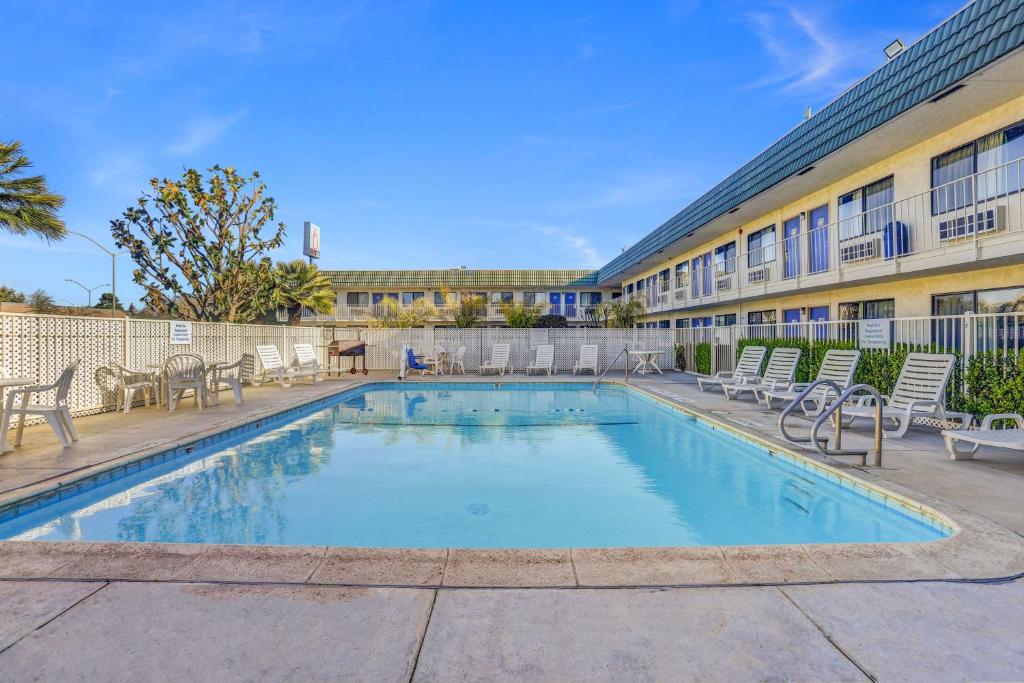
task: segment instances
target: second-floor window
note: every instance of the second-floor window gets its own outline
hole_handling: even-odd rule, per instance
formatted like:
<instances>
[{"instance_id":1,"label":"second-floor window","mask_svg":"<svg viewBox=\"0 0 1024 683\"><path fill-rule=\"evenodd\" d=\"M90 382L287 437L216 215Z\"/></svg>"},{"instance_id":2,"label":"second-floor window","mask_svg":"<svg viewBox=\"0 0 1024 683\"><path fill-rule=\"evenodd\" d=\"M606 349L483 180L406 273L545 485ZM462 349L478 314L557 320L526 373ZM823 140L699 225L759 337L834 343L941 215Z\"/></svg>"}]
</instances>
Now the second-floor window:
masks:
<instances>
[{"instance_id":1,"label":"second-floor window","mask_svg":"<svg viewBox=\"0 0 1024 683\"><path fill-rule=\"evenodd\" d=\"M1020 191L1024 166L1024 122L1019 122L1006 128L983 137L968 144L935 157L931 166L932 214L937 215L963 208L980 201L986 201L996 197Z\"/></svg>"},{"instance_id":2,"label":"second-floor window","mask_svg":"<svg viewBox=\"0 0 1024 683\"><path fill-rule=\"evenodd\" d=\"M714 257L715 269L718 274L735 272L736 266L736 242L733 241L715 248Z\"/></svg>"},{"instance_id":3,"label":"second-floor window","mask_svg":"<svg viewBox=\"0 0 1024 683\"><path fill-rule=\"evenodd\" d=\"M523 292L523 300L524 304L532 306L545 304L547 299L546 293L542 292Z\"/></svg>"},{"instance_id":4,"label":"second-floor window","mask_svg":"<svg viewBox=\"0 0 1024 683\"><path fill-rule=\"evenodd\" d=\"M747 245L748 267L755 268L775 260L775 245L776 241L775 226L772 225L752 233L748 236Z\"/></svg>"},{"instance_id":5,"label":"second-floor window","mask_svg":"<svg viewBox=\"0 0 1024 683\"><path fill-rule=\"evenodd\" d=\"M506 303L511 303L513 299L513 292L491 292L491 303L495 305Z\"/></svg>"},{"instance_id":6,"label":"second-floor window","mask_svg":"<svg viewBox=\"0 0 1024 683\"><path fill-rule=\"evenodd\" d=\"M685 286L688 279L689 267L689 262L683 262L675 265L675 276L676 280L675 285L678 288L686 287Z\"/></svg>"},{"instance_id":7,"label":"second-floor window","mask_svg":"<svg viewBox=\"0 0 1024 683\"><path fill-rule=\"evenodd\" d=\"M423 292L402 292L401 297L401 301L403 306L411 305L416 299L423 298L424 294Z\"/></svg>"},{"instance_id":8,"label":"second-floor window","mask_svg":"<svg viewBox=\"0 0 1024 683\"><path fill-rule=\"evenodd\" d=\"M659 293L663 293L669 289L670 269L665 269L659 272L658 281L659 287L658 289Z\"/></svg>"},{"instance_id":9,"label":"second-floor window","mask_svg":"<svg viewBox=\"0 0 1024 683\"><path fill-rule=\"evenodd\" d=\"M580 292L580 304L583 306L591 306L602 302L602 292Z\"/></svg>"},{"instance_id":10,"label":"second-floor window","mask_svg":"<svg viewBox=\"0 0 1024 683\"><path fill-rule=\"evenodd\" d=\"M433 294L434 305L440 307L445 306L446 304L445 296L444 292L439 291L435 291Z\"/></svg>"},{"instance_id":11,"label":"second-floor window","mask_svg":"<svg viewBox=\"0 0 1024 683\"><path fill-rule=\"evenodd\" d=\"M369 292L348 292L346 295L346 305L354 307L363 306L369 306Z\"/></svg>"},{"instance_id":12,"label":"second-floor window","mask_svg":"<svg viewBox=\"0 0 1024 683\"><path fill-rule=\"evenodd\" d=\"M893 220L894 178L890 176L855 190L838 198L839 235L841 240L850 239L882 230Z\"/></svg>"}]
</instances>

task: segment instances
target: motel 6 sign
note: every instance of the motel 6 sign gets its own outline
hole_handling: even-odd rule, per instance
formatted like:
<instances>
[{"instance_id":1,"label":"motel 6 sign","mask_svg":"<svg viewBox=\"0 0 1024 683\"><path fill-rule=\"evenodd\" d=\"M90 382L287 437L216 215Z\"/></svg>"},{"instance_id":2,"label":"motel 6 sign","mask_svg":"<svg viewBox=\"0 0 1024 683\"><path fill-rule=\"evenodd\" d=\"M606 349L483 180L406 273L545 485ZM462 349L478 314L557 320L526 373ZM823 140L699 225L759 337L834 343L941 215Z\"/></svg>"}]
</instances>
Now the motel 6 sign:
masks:
<instances>
[{"instance_id":1,"label":"motel 6 sign","mask_svg":"<svg viewBox=\"0 0 1024 683\"><path fill-rule=\"evenodd\" d=\"M304 222L304 239L303 254L311 259L319 259L320 255L320 227L309 221Z\"/></svg>"}]
</instances>

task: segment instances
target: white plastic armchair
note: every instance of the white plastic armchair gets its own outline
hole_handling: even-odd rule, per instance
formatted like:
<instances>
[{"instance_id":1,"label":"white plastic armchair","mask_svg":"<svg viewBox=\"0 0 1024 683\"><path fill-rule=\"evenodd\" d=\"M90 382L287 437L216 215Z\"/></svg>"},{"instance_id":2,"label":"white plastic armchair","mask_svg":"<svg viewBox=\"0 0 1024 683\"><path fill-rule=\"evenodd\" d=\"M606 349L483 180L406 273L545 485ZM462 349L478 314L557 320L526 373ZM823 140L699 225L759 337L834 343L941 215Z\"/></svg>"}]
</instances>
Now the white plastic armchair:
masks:
<instances>
[{"instance_id":1,"label":"white plastic armchair","mask_svg":"<svg viewBox=\"0 0 1024 683\"><path fill-rule=\"evenodd\" d=\"M464 345L457 348L453 355L449 358L449 372L453 374L458 369L461 374L466 374L464 363L464 358L466 351L466 346Z\"/></svg>"},{"instance_id":2,"label":"white plastic armchair","mask_svg":"<svg viewBox=\"0 0 1024 683\"><path fill-rule=\"evenodd\" d=\"M78 441L77 432L73 424L68 402L71 385L79 364L78 359L63 370L56 382L46 385L36 385L9 390L0 427L0 453L5 447L4 442L12 417L18 416L19 420L14 443L15 447L21 445L26 418L30 415L38 415L44 417L64 448L70 447L70 441Z\"/></svg>"},{"instance_id":3,"label":"white plastic armchair","mask_svg":"<svg viewBox=\"0 0 1024 683\"><path fill-rule=\"evenodd\" d=\"M146 406L158 399L158 388L157 373L152 371L140 371L132 370L118 363L114 363L113 366L116 373L117 381L115 400L115 410L129 413L133 403L136 392L142 392L144 400L142 405Z\"/></svg>"},{"instance_id":4,"label":"white plastic armchair","mask_svg":"<svg viewBox=\"0 0 1024 683\"><path fill-rule=\"evenodd\" d=\"M206 366L202 357L194 354L178 354L170 357L164 362L163 371L168 411L173 412L185 391L192 389L196 408L201 411L207 399L206 376Z\"/></svg>"},{"instance_id":5,"label":"white plastic armchair","mask_svg":"<svg viewBox=\"0 0 1024 683\"><path fill-rule=\"evenodd\" d=\"M253 361L251 354L245 354L236 362L229 365L218 365L212 369L210 381L210 404L219 404L219 392L221 388L226 386L232 390L235 404L240 406L243 402L242 382L248 369L252 367Z\"/></svg>"}]
</instances>

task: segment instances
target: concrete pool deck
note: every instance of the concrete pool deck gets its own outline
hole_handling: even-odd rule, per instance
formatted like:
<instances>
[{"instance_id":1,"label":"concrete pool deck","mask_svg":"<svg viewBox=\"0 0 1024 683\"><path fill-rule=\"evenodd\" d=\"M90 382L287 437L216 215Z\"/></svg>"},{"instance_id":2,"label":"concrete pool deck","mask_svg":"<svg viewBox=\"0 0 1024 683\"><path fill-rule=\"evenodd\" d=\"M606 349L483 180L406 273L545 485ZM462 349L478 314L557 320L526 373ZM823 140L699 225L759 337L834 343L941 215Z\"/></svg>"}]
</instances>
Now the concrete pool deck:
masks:
<instances>
[{"instance_id":1,"label":"concrete pool deck","mask_svg":"<svg viewBox=\"0 0 1024 683\"><path fill-rule=\"evenodd\" d=\"M854 477L930 506L962 528L953 538L932 543L730 548L521 550L405 550L156 544L0 542L0 608L12 618L0 630L0 673L13 680L26 676L137 679L139 671L166 672L172 678L223 672L223 678L349 677L382 679L503 678L530 679L647 677L778 678L1024 678L1024 583L1011 579L1024 571L1024 457L986 449L973 461L949 462L935 430L916 429L903 441L887 441L883 469L840 468ZM71 449L60 449L46 426L27 428L24 448L0 457L0 505L332 394L364 378L346 378L313 385L246 389L246 406L223 405L198 413L188 408L169 416L152 408L76 419L82 439ZM685 375L671 373L632 379L630 383L725 425L773 440L775 416L746 401L727 401L719 394L700 394ZM153 630L196 651L195 660L144 637ZM847 432L846 446L867 439L867 431ZM524 381L517 375L487 381Z\"/></svg>"}]
</instances>

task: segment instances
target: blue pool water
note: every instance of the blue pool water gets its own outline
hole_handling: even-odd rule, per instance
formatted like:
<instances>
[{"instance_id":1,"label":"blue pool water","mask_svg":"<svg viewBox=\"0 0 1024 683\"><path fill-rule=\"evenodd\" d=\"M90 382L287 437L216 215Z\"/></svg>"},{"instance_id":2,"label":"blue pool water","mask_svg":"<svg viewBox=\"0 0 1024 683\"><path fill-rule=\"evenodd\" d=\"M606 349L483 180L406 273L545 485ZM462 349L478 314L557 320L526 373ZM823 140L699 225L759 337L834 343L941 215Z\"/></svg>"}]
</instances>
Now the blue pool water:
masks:
<instances>
[{"instance_id":1,"label":"blue pool water","mask_svg":"<svg viewBox=\"0 0 1024 683\"><path fill-rule=\"evenodd\" d=\"M375 384L340 395L324 404L101 485L0 523L0 538L417 547L578 547L669 546L933 540L945 534L931 526L782 459L758 447L622 386L602 386L595 396L588 385L553 384L476 385L470 384Z\"/></svg>"}]
</instances>

